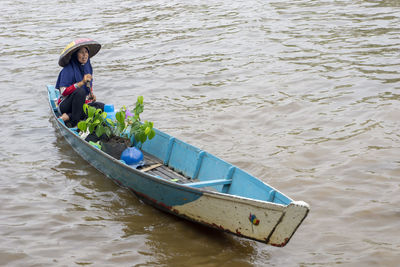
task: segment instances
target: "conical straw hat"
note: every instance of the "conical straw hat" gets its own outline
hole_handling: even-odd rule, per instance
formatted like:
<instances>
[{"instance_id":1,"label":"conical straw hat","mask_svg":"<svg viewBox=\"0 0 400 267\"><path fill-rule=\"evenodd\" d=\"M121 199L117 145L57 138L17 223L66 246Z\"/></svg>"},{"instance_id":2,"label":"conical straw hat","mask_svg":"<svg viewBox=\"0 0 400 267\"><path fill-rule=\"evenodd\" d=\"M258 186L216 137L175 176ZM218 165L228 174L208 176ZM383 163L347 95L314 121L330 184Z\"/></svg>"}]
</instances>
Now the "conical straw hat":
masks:
<instances>
[{"instance_id":1,"label":"conical straw hat","mask_svg":"<svg viewBox=\"0 0 400 267\"><path fill-rule=\"evenodd\" d=\"M80 48L83 47L87 47L89 52L89 58L90 58L97 54L101 47L101 45L97 42L91 39L87 38L83 39L80 39L73 41L66 46L62 52L59 59L58 64L62 67L66 66L70 61L72 54Z\"/></svg>"}]
</instances>

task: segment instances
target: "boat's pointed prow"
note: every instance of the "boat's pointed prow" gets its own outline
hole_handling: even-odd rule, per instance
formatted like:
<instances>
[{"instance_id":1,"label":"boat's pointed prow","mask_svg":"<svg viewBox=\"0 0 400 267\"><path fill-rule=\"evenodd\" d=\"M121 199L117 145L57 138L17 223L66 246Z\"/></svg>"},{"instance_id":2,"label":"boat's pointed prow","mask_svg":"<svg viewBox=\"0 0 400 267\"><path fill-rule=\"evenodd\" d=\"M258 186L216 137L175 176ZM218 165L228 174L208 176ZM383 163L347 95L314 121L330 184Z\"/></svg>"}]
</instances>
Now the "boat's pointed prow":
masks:
<instances>
[{"instance_id":1,"label":"boat's pointed prow","mask_svg":"<svg viewBox=\"0 0 400 267\"><path fill-rule=\"evenodd\" d=\"M294 201L288 205L285 209L282 217L280 221L277 225L272 234L269 238L268 243L274 246L282 247L286 245L290 239L307 215L309 211L310 207L306 202L302 201Z\"/></svg>"}]
</instances>

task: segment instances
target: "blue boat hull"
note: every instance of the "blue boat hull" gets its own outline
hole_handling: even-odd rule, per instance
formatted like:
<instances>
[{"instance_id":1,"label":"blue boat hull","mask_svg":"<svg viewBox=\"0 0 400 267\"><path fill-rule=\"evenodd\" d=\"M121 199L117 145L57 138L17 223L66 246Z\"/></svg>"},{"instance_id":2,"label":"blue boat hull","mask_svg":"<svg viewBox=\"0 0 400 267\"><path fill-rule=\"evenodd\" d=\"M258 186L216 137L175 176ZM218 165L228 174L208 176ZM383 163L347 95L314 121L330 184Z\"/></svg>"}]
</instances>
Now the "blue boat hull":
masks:
<instances>
[{"instance_id":1,"label":"blue boat hull","mask_svg":"<svg viewBox=\"0 0 400 267\"><path fill-rule=\"evenodd\" d=\"M147 203L157 208L189 220L196 222L240 236L280 247L285 246L309 212L309 206L305 202L299 201L295 202L280 192L236 167L229 164L207 153L158 131L155 138L147 142L142 146L143 150L161 160L164 165L190 178L188 183L177 183L162 177L138 170L127 165L91 145L80 137L76 132L65 126L62 120L57 118L57 113L54 101L56 97L56 92L53 86L48 86L49 102L57 127L70 145L79 155L97 169L120 185L129 189L136 195Z\"/></svg>"}]
</instances>

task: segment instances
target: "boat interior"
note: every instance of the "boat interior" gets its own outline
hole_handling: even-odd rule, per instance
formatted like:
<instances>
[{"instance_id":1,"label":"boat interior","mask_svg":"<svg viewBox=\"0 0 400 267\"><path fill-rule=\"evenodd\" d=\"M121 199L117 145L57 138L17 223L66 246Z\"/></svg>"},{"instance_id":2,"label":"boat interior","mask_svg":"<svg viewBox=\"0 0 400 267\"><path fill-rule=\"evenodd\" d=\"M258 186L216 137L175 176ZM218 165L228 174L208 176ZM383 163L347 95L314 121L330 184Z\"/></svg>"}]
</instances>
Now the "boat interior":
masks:
<instances>
[{"instance_id":1,"label":"boat interior","mask_svg":"<svg viewBox=\"0 0 400 267\"><path fill-rule=\"evenodd\" d=\"M145 142L140 148L145 154L145 159L155 166L160 165L151 170L151 174L161 177L165 177L194 188L206 188L206 189L253 199L287 205L292 201L284 195L243 170L209 153L173 137L156 129L156 136L152 139Z\"/></svg>"}]
</instances>

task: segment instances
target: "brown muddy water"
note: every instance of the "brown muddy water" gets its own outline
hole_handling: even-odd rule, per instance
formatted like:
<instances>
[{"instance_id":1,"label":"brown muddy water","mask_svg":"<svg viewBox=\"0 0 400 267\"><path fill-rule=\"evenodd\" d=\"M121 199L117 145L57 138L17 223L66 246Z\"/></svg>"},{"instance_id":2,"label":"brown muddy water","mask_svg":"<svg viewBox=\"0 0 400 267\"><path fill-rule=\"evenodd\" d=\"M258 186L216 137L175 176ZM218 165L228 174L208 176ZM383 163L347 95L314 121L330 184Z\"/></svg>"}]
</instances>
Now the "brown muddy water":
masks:
<instances>
[{"instance_id":1,"label":"brown muddy water","mask_svg":"<svg viewBox=\"0 0 400 267\"><path fill-rule=\"evenodd\" d=\"M0 126L2 137L0 148L0 265L5 266L360 266L396 266L400 260L400 27L400 2L392 0L320 1L303 0L193 1L87 1L1 0L0 5ZM57 64L59 55L66 44L79 37L90 37L102 43L102 49L93 60L96 96L100 101L133 107L138 95L143 95L145 100L144 119L152 120L157 128L205 150L248 171L294 199L308 202L312 208L309 215L286 247L276 248L216 231L170 216L144 204L126 190L116 185L82 160L69 146L54 128L46 98L46 84L55 84L60 68Z\"/></svg>"}]
</instances>

